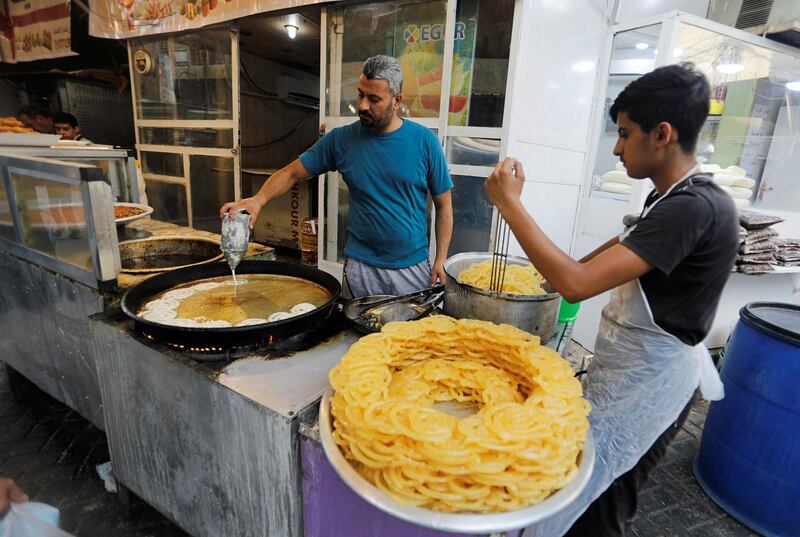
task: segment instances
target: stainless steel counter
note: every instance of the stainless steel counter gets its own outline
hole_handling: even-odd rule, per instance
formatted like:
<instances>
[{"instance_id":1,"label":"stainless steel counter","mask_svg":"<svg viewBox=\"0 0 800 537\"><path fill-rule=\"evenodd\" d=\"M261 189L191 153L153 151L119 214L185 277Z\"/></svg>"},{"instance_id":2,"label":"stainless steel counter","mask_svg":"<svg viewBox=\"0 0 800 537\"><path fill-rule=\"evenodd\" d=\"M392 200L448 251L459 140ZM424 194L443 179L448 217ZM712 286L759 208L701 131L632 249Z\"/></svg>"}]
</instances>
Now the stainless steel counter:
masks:
<instances>
[{"instance_id":1,"label":"stainless steel counter","mask_svg":"<svg viewBox=\"0 0 800 537\"><path fill-rule=\"evenodd\" d=\"M225 367L215 363L201 363L132 331L132 323L98 315L92 319L94 350L113 470L117 480L196 537L243 536L278 536L299 537L303 535L299 430L300 421L313 419L317 411L317 402L328 385L327 373L358 336L350 331L343 331L310 349L286 355L250 354Z\"/></svg>"}]
</instances>

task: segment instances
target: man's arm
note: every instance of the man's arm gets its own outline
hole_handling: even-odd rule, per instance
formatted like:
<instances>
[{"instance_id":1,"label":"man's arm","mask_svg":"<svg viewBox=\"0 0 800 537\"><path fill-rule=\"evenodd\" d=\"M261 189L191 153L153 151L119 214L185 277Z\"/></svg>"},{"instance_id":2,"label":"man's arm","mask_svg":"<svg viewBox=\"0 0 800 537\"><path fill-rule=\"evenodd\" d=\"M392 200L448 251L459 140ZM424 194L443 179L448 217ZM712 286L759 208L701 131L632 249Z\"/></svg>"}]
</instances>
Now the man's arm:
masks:
<instances>
[{"instance_id":1,"label":"man's arm","mask_svg":"<svg viewBox=\"0 0 800 537\"><path fill-rule=\"evenodd\" d=\"M608 244L608 248L598 254L596 250L587 262L582 263L572 259L552 242L525 210L520 200L520 196L524 182L524 175L521 164L514 159L508 158L498 165L486 181L485 185L490 198L498 208L528 257L546 279L567 301L574 303L587 299L644 275L653 268L650 264L622 244Z\"/></svg>"},{"instance_id":2,"label":"man's arm","mask_svg":"<svg viewBox=\"0 0 800 537\"><path fill-rule=\"evenodd\" d=\"M436 209L435 223L436 241L436 252L432 269L431 280L431 285L445 282L444 262L446 259L452 234L453 224L453 216L451 191L447 191L432 198Z\"/></svg>"},{"instance_id":3,"label":"man's arm","mask_svg":"<svg viewBox=\"0 0 800 537\"><path fill-rule=\"evenodd\" d=\"M10 502L20 503L28 501L28 497L11 479L0 477L0 519L3 517L10 507Z\"/></svg>"},{"instance_id":4,"label":"man's arm","mask_svg":"<svg viewBox=\"0 0 800 537\"><path fill-rule=\"evenodd\" d=\"M311 176L299 158L288 165L275 172L264 184L254 196L237 201L225 203L220 210L220 219L228 212L230 217L240 209L245 209L251 216L249 225L252 230L262 207L273 199L282 195L287 192L296 184L307 179Z\"/></svg>"}]
</instances>

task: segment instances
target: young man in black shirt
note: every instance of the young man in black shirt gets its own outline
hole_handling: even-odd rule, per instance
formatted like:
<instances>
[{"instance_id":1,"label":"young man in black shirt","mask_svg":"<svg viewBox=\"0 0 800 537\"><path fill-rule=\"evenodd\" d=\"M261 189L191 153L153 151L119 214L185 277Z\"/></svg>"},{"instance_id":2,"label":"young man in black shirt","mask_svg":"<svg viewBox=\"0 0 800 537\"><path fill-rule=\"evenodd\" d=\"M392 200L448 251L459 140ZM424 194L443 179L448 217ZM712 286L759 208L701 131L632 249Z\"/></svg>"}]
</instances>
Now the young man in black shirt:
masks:
<instances>
[{"instance_id":1,"label":"young man in black shirt","mask_svg":"<svg viewBox=\"0 0 800 537\"><path fill-rule=\"evenodd\" d=\"M709 175L700 173L694 153L698 135L708 113L710 94L708 81L689 64L661 67L630 84L617 98L609 113L617 124L619 137L614 150L633 179L650 178L655 185L637 224L577 262L559 249L542 231L519 201L525 177L520 161L510 158L499 164L486 181L486 189L531 261L559 293L570 302L580 301L613 289L611 301L603 312L593 360L586 377L585 394L593 407L589 418L597 452L595 468L587 488L568 509L530 530L525 535L622 536L636 509L636 493L662 457L686 416L698 384L706 399L722 398L722 385L702 341L707 335L738 249L736 208L729 196L713 183Z\"/></svg>"}]
</instances>

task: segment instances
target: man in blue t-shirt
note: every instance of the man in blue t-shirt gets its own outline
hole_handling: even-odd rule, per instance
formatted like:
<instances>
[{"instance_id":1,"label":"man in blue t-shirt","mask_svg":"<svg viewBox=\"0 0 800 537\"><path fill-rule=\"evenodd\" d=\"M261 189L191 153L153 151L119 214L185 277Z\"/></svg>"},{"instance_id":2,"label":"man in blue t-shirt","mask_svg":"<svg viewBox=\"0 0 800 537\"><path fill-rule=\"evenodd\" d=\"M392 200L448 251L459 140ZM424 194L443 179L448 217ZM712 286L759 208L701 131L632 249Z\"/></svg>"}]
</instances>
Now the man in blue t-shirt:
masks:
<instances>
[{"instance_id":1,"label":"man in blue t-shirt","mask_svg":"<svg viewBox=\"0 0 800 537\"><path fill-rule=\"evenodd\" d=\"M330 171L339 171L350 191L348 238L345 248L344 292L354 297L377 294L399 295L415 291L445 280L444 264L452 232L451 180L439 140L430 130L397 115L402 99L402 70L398 61L392 57L380 55L365 60L359 80L357 106L359 121L331 131L297 159L274 174L253 197L223 204L219 216L244 209L251 214L251 228L264 204L288 191L296 183ZM432 197L436 212L436 251L433 266L428 259L427 193Z\"/></svg>"}]
</instances>

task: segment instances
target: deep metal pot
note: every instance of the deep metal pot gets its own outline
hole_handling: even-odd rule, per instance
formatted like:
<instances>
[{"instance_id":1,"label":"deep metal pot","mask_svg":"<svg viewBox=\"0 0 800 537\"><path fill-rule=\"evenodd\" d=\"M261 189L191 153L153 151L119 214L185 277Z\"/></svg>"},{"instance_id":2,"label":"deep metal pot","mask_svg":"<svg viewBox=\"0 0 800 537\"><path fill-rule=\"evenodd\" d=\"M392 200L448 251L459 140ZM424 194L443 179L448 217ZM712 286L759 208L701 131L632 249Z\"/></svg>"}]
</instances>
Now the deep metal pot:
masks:
<instances>
[{"instance_id":1,"label":"deep metal pot","mask_svg":"<svg viewBox=\"0 0 800 537\"><path fill-rule=\"evenodd\" d=\"M220 249L220 242L209 238L185 236L160 236L124 241L119 243L122 272L140 274L157 273L221 260L223 255Z\"/></svg>"},{"instance_id":2,"label":"deep metal pot","mask_svg":"<svg viewBox=\"0 0 800 537\"><path fill-rule=\"evenodd\" d=\"M452 256L445 261L444 267L446 274L444 301L444 312L455 318L468 318L510 324L540 337L542 343L546 342L555 334L561 297L546 284L545 289L548 293L541 295L520 295L505 293L493 293L488 290L458 282L458 275L469 266L492 258L492 252L467 252ZM525 265L531 264L527 259L515 256L508 256L507 262L510 264Z\"/></svg>"}]
</instances>

